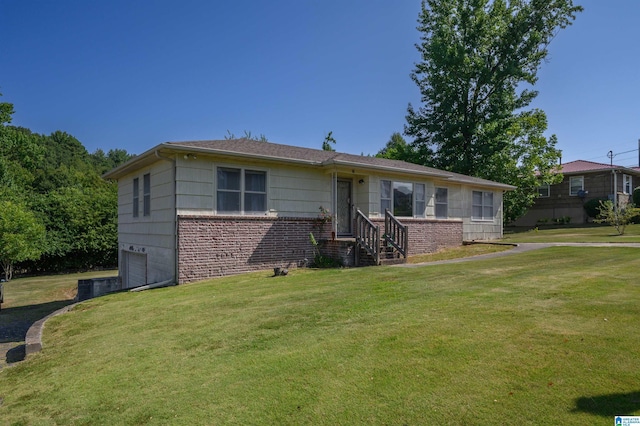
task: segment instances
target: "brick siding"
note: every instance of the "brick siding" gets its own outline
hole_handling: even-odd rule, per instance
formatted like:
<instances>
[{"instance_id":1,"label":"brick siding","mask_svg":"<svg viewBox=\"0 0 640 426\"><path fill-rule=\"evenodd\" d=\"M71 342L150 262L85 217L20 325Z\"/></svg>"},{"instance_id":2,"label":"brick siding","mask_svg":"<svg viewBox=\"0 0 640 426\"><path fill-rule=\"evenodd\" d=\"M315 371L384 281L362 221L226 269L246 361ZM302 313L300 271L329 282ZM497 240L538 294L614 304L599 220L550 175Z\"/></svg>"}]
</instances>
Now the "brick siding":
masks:
<instances>
[{"instance_id":1,"label":"brick siding","mask_svg":"<svg viewBox=\"0 0 640 426\"><path fill-rule=\"evenodd\" d=\"M323 231L318 228L317 220L309 218L233 217L227 216L181 216L178 220L178 251L179 283L184 283L252 271L270 269L275 267L292 268L302 266L313 260L315 250L308 237L311 231L318 241L325 240L321 245L323 254L338 258L347 266L353 264L353 245L330 241L330 223L324 225ZM433 252L446 247L458 246L462 244L462 221L443 221L419 219L406 219L402 222L409 226L409 255ZM383 233L384 221L373 220L380 224Z\"/></svg>"},{"instance_id":2,"label":"brick siding","mask_svg":"<svg viewBox=\"0 0 640 426\"><path fill-rule=\"evenodd\" d=\"M293 268L305 264L305 259L313 260L313 248L308 233L313 232L316 238L327 238L319 231L316 219L295 218L228 217L222 216L189 216L178 219L179 250L178 254L179 270L179 283L189 282L251 271L268 269L276 267Z\"/></svg>"},{"instance_id":3,"label":"brick siding","mask_svg":"<svg viewBox=\"0 0 640 426\"><path fill-rule=\"evenodd\" d=\"M432 253L445 248L461 246L463 241L463 222L460 220L444 220L422 219L401 219L400 222L409 227L409 256L419 254ZM381 234L384 232L384 219L372 219L373 222L380 226Z\"/></svg>"}]
</instances>

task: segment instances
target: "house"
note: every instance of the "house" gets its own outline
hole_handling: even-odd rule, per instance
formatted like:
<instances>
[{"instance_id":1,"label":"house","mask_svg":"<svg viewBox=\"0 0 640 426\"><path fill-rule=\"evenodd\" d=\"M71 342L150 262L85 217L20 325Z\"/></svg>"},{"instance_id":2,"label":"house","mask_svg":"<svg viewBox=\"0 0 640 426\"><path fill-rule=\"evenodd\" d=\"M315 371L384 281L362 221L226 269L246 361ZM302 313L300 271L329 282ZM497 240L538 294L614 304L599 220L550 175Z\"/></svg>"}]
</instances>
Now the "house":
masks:
<instances>
[{"instance_id":1,"label":"house","mask_svg":"<svg viewBox=\"0 0 640 426\"><path fill-rule=\"evenodd\" d=\"M533 226L540 224L562 222L581 224L590 221L583 207L585 202L592 199L613 200L618 206L630 202L634 187L640 184L640 169L615 165L581 160L577 160L560 165L558 169L564 176L561 183L553 185L544 185L538 188L538 196L534 204L525 215L514 222L516 226Z\"/></svg>"},{"instance_id":2,"label":"house","mask_svg":"<svg viewBox=\"0 0 640 426\"><path fill-rule=\"evenodd\" d=\"M304 265L314 258L315 246L311 244L310 233L320 242L323 253L341 259L345 265L381 263L384 251L392 251L391 257L403 258L407 255L432 252L444 247L461 245L464 240L493 239L502 237L502 194L512 186L399 161L347 154L244 139L161 143L103 176L118 181L119 271L124 289L166 281L181 283L237 273L278 267L289 268Z\"/></svg>"}]
</instances>

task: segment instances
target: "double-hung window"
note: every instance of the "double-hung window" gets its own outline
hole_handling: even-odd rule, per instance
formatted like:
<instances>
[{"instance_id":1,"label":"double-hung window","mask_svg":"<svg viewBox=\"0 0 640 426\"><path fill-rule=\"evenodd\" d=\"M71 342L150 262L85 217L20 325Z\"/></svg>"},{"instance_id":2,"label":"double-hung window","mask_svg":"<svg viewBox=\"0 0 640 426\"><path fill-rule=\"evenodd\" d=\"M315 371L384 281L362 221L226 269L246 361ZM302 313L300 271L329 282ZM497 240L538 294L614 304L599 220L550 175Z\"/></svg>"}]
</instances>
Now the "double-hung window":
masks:
<instances>
[{"instance_id":1,"label":"double-hung window","mask_svg":"<svg viewBox=\"0 0 640 426\"><path fill-rule=\"evenodd\" d=\"M415 196L415 217L425 217L426 199L425 184L416 183L414 186L415 192L414 190Z\"/></svg>"},{"instance_id":2,"label":"double-hung window","mask_svg":"<svg viewBox=\"0 0 640 426\"><path fill-rule=\"evenodd\" d=\"M493 220L493 192L477 191L472 191L472 220Z\"/></svg>"},{"instance_id":3,"label":"double-hung window","mask_svg":"<svg viewBox=\"0 0 640 426\"><path fill-rule=\"evenodd\" d=\"M570 196L575 196L579 195L580 192L584 190L584 177L582 176L573 176L571 177L570 178Z\"/></svg>"},{"instance_id":4,"label":"double-hung window","mask_svg":"<svg viewBox=\"0 0 640 426\"><path fill-rule=\"evenodd\" d=\"M387 209L391 211L394 216L405 217L423 217L425 213L426 202L425 193L425 184L416 184L409 182L398 182L386 180L380 180L380 201L381 211L383 212Z\"/></svg>"},{"instance_id":5,"label":"double-hung window","mask_svg":"<svg viewBox=\"0 0 640 426\"><path fill-rule=\"evenodd\" d=\"M151 210L151 189L150 174L145 174L143 177L143 216L150 216Z\"/></svg>"},{"instance_id":6,"label":"double-hung window","mask_svg":"<svg viewBox=\"0 0 640 426\"><path fill-rule=\"evenodd\" d=\"M133 206L132 213L134 218L140 217L139 216L139 178L134 178L133 181L133 189L132 208Z\"/></svg>"},{"instance_id":7,"label":"double-hung window","mask_svg":"<svg viewBox=\"0 0 640 426\"><path fill-rule=\"evenodd\" d=\"M435 214L436 218L440 218L444 219L448 218L448 188L436 188L435 197Z\"/></svg>"},{"instance_id":8,"label":"double-hung window","mask_svg":"<svg viewBox=\"0 0 640 426\"><path fill-rule=\"evenodd\" d=\"M380 180L380 188L381 212L385 212L387 210L392 211L392 182L387 180Z\"/></svg>"},{"instance_id":9,"label":"double-hung window","mask_svg":"<svg viewBox=\"0 0 640 426\"><path fill-rule=\"evenodd\" d=\"M623 193L626 194L631 194L632 192L632 177L633 176L624 174L623 177Z\"/></svg>"},{"instance_id":10,"label":"double-hung window","mask_svg":"<svg viewBox=\"0 0 640 426\"><path fill-rule=\"evenodd\" d=\"M266 172L253 170L233 168L219 167L217 170L217 192L216 197L218 213L236 213L261 214L267 211Z\"/></svg>"},{"instance_id":11,"label":"double-hung window","mask_svg":"<svg viewBox=\"0 0 640 426\"><path fill-rule=\"evenodd\" d=\"M538 197L541 198L546 198L550 197L550 185L548 184L543 184L538 187Z\"/></svg>"}]
</instances>

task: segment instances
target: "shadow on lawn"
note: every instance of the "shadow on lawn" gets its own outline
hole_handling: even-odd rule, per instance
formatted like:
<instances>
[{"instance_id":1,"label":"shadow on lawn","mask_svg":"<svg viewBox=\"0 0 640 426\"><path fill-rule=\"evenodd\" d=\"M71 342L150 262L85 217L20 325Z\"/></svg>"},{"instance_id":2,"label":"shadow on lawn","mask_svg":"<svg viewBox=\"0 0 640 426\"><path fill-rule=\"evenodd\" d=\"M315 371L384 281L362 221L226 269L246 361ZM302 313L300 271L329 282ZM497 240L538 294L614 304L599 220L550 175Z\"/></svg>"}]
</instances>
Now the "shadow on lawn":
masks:
<instances>
[{"instance_id":1,"label":"shadow on lawn","mask_svg":"<svg viewBox=\"0 0 640 426\"><path fill-rule=\"evenodd\" d=\"M613 417L619 415L632 415L640 409L640 390L635 392L583 397L576 399L576 408L573 410L597 415L604 417Z\"/></svg>"},{"instance_id":2,"label":"shadow on lawn","mask_svg":"<svg viewBox=\"0 0 640 426\"><path fill-rule=\"evenodd\" d=\"M35 305L24 306L5 308L4 305L0 311L0 350L8 345L1 345L13 342L24 342L28 330L35 322L60 309L74 302L73 300L62 300ZM5 352L0 351L0 358L6 358L6 363L9 364L21 361L25 358L25 345L20 345L9 349L5 349Z\"/></svg>"}]
</instances>

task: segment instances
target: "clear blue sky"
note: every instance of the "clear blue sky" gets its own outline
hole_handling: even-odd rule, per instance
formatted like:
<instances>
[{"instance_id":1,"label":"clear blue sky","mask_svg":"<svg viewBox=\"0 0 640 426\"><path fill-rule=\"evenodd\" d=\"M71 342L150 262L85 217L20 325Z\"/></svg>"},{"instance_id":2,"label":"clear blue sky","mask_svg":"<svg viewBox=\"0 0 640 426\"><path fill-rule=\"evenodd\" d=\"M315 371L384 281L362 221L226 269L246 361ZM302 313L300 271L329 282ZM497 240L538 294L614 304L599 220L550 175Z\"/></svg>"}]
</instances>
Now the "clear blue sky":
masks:
<instances>
[{"instance_id":1,"label":"clear blue sky","mask_svg":"<svg viewBox=\"0 0 640 426\"><path fill-rule=\"evenodd\" d=\"M229 130L241 137L245 130L266 135L270 141L319 149L326 134L332 130L340 152L375 154L396 130L402 132L408 102L419 105L419 90L408 76L419 57L414 45L420 39L416 26L420 0L244 0L222 1L190 0L118 0L98 1L76 0L0 0L0 100L15 104L14 124L45 134L61 129L77 137L88 150L122 148L138 154L164 141L222 139ZM613 162L623 165L637 165L640 130L640 0L576 0L586 8L571 27L561 32L551 44L549 60L540 70L537 88L541 93L533 104L548 113L549 134L556 133L564 162L579 159L608 162L607 151L618 153Z\"/></svg>"}]
</instances>

